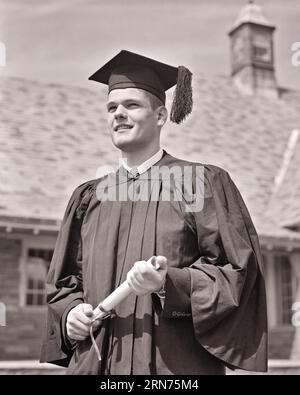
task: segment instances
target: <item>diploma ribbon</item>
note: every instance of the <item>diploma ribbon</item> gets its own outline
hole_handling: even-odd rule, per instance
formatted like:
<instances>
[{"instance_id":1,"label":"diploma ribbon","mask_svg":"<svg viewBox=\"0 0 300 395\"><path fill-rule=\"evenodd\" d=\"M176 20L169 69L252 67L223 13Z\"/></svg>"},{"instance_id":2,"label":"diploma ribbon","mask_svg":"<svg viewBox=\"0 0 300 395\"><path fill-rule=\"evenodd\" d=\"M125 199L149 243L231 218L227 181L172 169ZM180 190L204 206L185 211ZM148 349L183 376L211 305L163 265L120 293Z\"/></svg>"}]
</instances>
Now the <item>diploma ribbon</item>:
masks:
<instances>
[{"instance_id":1,"label":"diploma ribbon","mask_svg":"<svg viewBox=\"0 0 300 395\"><path fill-rule=\"evenodd\" d=\"M90 336L91 340L99 361L101 361L101 354L98 346L95 339L93 331L93 327L95 322L101 320L102 321L108 318L115 316L115 314L114 310L108 311L104 310L102 306L100 304L98 307L99 309L103 314L100 316L94 318L90 327Z\"/></svg>"}]
</instances>

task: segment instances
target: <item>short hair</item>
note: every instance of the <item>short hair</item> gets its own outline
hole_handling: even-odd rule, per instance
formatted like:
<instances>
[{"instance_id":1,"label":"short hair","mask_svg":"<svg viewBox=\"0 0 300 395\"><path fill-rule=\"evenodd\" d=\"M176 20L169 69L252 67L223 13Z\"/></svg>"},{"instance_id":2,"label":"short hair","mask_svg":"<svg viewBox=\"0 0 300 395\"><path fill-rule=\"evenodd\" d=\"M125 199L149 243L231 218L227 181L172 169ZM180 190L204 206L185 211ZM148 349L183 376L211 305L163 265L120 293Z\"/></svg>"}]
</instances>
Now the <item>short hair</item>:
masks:
<instances>
[{"instance_id":1,"label":"short hair","mask_svg":"<svg viewBox=\"0 0 300 395\"><path fill-rule=\"evenodd\" d=\"M164 106L164 103L156 96L149 92L147 92L152 109L155 110L159 107L162 106Z\"/></svg>"}]
</instances>

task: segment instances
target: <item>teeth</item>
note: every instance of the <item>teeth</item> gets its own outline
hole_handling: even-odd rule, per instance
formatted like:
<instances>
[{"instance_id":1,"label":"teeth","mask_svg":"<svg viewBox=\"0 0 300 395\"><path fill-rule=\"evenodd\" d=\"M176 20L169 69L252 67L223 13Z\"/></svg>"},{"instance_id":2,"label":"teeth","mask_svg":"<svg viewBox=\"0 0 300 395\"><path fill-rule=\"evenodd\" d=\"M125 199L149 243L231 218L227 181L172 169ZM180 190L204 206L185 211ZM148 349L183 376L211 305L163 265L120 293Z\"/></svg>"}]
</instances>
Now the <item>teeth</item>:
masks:
<instances>
[{"instance_id":1,"label":"teeth","mask_svg":"<svg viewBox=\"0 0 300 395\"><path fill-rule=\"evenodd\" d=\"M132 126L124 125L120 125L116 127L116 130L123 129L130 129L131 127Z\"/></svg>"}]
</instances>

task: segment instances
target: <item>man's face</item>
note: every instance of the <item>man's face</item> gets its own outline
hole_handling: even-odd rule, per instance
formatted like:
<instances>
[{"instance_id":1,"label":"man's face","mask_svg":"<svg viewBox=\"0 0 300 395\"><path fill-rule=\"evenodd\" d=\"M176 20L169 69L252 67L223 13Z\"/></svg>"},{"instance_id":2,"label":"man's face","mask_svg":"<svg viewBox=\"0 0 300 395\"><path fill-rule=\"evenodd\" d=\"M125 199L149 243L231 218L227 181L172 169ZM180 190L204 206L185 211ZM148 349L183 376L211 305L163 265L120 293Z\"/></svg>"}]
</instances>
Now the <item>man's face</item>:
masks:
<instances>
[{"instance_id":1,"label":"man's face","mask_svg":"<svg viewBox=\"0 0 300 395\"><path fill-rule=\"evenodd\" d=\"M150 99L148 93L143 90L135 88L127 88L125 89L117 89L113 90L109 93L107 105L108 120L108 124L113 143L116 147L125 152L132 152L151 144L153 140L159 137L159 132L157 111L152 108Z\"/></svg>"}]
</instances>

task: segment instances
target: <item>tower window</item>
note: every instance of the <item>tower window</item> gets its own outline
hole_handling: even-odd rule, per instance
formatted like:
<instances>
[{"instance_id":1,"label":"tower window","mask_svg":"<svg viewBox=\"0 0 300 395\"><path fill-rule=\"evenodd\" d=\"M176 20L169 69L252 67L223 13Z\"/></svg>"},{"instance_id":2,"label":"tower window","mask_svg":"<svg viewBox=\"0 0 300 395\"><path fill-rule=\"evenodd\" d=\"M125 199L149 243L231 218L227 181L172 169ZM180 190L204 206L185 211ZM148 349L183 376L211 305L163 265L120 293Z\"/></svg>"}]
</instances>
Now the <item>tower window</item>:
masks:
<instances>
[{"instance_id":1,"label":"tower window","mask_svg":"<svg viewBox=\"0 0 300 395\"><path fill-rule=\"evenodd\" d=\"M271 60L271 55L270 48L266 46L259 45L255 45L254 44L253 49L254 60L256 60L264 62L270 62Z\"/></svg>"}]
</instances>

